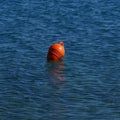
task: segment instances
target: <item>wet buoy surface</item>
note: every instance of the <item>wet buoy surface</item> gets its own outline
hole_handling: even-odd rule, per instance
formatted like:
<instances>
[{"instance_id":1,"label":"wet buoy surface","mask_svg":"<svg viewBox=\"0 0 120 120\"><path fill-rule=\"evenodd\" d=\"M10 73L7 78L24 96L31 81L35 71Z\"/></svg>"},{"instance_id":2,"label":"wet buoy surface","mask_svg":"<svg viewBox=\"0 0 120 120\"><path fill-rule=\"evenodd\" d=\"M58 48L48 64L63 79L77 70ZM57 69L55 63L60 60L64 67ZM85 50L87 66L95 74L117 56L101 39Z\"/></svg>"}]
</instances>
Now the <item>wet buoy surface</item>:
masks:
<instances>
[{"instance_id":1,"label":"wet buoy surface","mask_svg":"<svg viewBox=\"0 0 120 120\"><path fill-rule=\"evenodd\" d=\"M64 57L65 53L64 44L64 42L60 42L58 43L52 44L50 47L48 51L47 58L48 61L55 61L60 59Z\"/></svg>"}]
</instances>

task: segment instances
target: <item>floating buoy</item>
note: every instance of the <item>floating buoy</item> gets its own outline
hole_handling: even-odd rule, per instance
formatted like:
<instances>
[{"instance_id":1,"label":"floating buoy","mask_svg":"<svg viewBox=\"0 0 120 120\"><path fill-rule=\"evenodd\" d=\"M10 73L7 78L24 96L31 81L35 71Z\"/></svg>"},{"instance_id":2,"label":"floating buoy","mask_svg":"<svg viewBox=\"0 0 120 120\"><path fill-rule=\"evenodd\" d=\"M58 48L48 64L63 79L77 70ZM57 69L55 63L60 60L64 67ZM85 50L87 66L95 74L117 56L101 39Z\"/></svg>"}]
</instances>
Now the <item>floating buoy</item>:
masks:
<instances>
[{"instance_id":1,"label":"floating buoy","mask_svg":"<svg viewBox=\"0 0 120 120\"><path fill-rule=\"evenodd\" d=\"M64 43L65 42L61 42L53 44L52 44L49 49L48 51L47 60L49 61L53 60L52 61L60 60L59 59L63 58L65 54Z\"/></svg>"}]
</instances>

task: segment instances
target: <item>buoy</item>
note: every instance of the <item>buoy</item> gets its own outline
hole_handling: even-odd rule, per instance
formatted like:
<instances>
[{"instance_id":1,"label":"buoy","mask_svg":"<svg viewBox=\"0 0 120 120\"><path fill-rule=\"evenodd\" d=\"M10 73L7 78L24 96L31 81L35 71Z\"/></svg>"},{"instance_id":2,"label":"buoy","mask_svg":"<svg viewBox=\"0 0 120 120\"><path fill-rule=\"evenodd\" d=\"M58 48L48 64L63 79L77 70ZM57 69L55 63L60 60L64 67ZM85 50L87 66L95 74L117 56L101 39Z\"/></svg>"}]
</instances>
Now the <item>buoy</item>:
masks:
<instances>
[{"instance_id":1,"label":"buoy","mask_svg":"<svg viewBox=\"0 0 120 120\"><path fill-rule=\"evenodd\" d=\"M52 44L50 47L48 51L47 58L48 61L55 61L60 59L64 57L65 53L64 44L64 42L60 42L58 43Z\"/></svg>"}]
</instances>

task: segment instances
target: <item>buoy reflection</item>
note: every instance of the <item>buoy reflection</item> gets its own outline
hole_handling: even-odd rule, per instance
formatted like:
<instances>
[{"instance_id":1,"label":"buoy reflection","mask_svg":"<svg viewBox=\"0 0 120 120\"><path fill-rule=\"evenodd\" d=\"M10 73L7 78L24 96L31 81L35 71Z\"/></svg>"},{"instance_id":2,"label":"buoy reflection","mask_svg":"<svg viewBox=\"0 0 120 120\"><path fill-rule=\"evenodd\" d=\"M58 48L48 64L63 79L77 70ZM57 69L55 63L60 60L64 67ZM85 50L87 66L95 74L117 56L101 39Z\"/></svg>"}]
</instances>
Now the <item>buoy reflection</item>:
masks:
<instances>
[{"instance_id":1,"label":"buoy reflection","mask_svg":"<svg viewBox=\"0 0 120 120\"><path fill-rule=\"evenodd\" d=\"M65 86L65 70L64 61L62 60L58 60L60 61L54 61L48 62L48 74L50 79L49 80L50 84L49 84L51 89L50 94L51 92L50 97L52 97L52 100L50 100L50 104L52 105L52 109L54 114L54 118L53 119L55 118L58 119L63 117L62 113L63 113L65 109L61 101L61 96L64 92Z\"/></svg>"},{"instance_id":2,"label":"buoy reflection","mask_svg":"<svg viewBox=\"0 0 120 120\"><path fill-rule=\"evenodd\" d=\"M62 60L58 60L60 61L52 61L48 63L49 65L49 70L48 70L52 81L54 84L58 84L64 81L64 67L65 69L64 65L64 61Z\"/></svg>"}]
</instances>

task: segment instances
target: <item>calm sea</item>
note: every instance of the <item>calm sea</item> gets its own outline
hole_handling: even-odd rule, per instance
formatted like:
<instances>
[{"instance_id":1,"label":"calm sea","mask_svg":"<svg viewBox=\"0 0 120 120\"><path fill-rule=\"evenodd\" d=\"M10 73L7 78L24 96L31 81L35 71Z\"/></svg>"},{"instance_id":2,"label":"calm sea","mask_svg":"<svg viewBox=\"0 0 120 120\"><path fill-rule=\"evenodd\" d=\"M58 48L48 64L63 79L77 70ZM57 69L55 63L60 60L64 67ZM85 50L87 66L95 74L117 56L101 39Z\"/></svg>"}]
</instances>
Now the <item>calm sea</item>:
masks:
<instances>
[{"instance_id":1,"label":"calm sea","mask_svg":"<svg viewBox=\"0 0 120 120\"><path fill-rule=\"evenodd\" d=\"M120 120L120 0L2 0L0 3L0 120ZM63 60L58 62L47 63L46 58L47 52L50 45L59 41L63 41L65 45L66 54Z\"/></svg>"}]
</instances>

